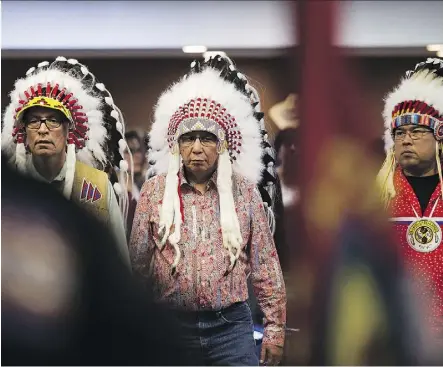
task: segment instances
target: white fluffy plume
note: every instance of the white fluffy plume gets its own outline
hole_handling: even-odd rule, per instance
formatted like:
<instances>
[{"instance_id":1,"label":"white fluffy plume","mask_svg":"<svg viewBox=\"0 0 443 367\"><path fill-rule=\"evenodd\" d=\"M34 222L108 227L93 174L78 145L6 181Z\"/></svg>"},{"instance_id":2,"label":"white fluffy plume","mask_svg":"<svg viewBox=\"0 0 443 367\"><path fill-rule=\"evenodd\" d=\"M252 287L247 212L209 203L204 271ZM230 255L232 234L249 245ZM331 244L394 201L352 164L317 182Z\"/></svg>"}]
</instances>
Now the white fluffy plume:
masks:
<instances>
[{"instance_id":1,"label":"white fluffy plume","mask_svg":"<svg viewBox=\"0 0 443 367\"><path fill-rule=\"evenodd\" d=\"M59 84L59 90L66 88L68 92L73 93L73 96L78 99L88 117L88 126L90 130L87 133L89 140L87 140L85 148L78 152L77 158L87 164L92 166L96 166L106 163L107 158L103 148L107 134L106 128L102 125L103 121L103 117L102 113L99 109L100 105L100 99L91 94L91 91L85 90L83 85L80 80L54 67L55 68L42 69L36 73L17 80L14 86L14 90L10 94L11 102L5 111L3 118L4 126L2 132L2 150L6 153L8 157L15 155L15 144L12 135L15 121L14 120L15 109L20 106L19 99L26 99L23 91L28 91L31 86L36 87L40 82L44 87L48 82L52 85Z\"/></svg>"},{"instance_id":2,"label":"white fluffy plume","mask_svg":"<svg viewBox=\"0 0 443 367\"><path fill-rule=\"evenodd\" d=\"M222 79L219 71L207 67L204 71L192 74L174 84L161 95L155 108L154 120L150 134L150 142L152 150L149 154L149 159L155 161L155 174L167 173L169 165L169 150L166 143L169 121L178 107L196 98L207 98L218 102L235 118L242 136L242 145L237 158L233 163L233 171L255 183L260 181L262 168L261 155L262 155L260 130L256 120L253 115L254 111L249 99L244 94L237 90L233 84Z\"/></svg>"},{"instance_id":3,"label":"white fluffy plume","mask_svg":"<svg viewBox=\"0 0 443 367\"><path fill-rule=\"evenodd\" d=\"M435 73L427 70L423 70L414 74L409 78L406 77L402 79L400 83L393 91L389 93L385 99L385 104L383 113L385 129L384 139L386 152L388 152L392 147L394 143L391 134L392 112L399 103L410 100L420 100L433 107L441 113L443 113L443 78L436 77Z\"/></svg>"}]
</instances>

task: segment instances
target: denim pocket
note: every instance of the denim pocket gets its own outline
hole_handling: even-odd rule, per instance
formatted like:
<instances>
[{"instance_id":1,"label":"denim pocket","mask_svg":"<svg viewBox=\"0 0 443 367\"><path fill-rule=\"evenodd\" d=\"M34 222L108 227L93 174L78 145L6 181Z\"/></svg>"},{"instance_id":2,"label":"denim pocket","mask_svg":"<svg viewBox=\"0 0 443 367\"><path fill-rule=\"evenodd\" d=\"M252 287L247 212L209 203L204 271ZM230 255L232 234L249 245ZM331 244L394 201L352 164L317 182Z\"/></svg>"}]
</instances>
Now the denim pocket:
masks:
<instances>
[{"instance_id":1,"label":"denim pocket","mask_svg":"<svg viewBox=\"0 0 443 367\"><path fill-rule=\"evenodd\" d=\"M223 310L219 311L220 318L227 323L234 324L252 324L252 313L249 305L246 301L241 303L239 303L227 310Z\"/></svg>"}]
</instances>

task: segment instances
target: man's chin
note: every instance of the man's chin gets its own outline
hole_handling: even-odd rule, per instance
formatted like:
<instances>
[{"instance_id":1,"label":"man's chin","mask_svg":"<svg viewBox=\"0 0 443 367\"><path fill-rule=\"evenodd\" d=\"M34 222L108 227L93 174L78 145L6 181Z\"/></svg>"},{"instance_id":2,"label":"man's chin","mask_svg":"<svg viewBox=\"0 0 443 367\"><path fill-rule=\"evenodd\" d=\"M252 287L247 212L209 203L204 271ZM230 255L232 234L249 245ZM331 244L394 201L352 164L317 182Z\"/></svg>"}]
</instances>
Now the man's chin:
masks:
<instances>
[{"instance_id":1,"label":"man's chin","mask_svg":"<svg viewBox=\"0 0 443 367\"><path fill-rule=\"evenodd\" d=\"M208 167L204 165L192 165L190 168L191 172L196 173L202 173L208 171Z\"/></svg>"},{"instance_id":2,"label":"man's chin","mask_svg":"<svg viewBox=\"0 0 443 367\"><path fill-rule=\"evenodd\" d=\"M400 162L400 166L403 171L408 173L407 174L407 175L420 176L424 171L428 171L421 165L420 165L418 160L411 159L409 160L405 160Z\"/></svg>"},{"instance_id":3,"label":"man's chin","mask_svg":"<svg viewBox=\"0 0 443 367\"><path fill-rule=\"evenodd\" d=\"M36 149L31 153L35 156L38 156L47 157L55 155L57 153L53 150L47 149L42 148L44 149L38 148L40 149Z\"/></svg>"},{"instance_id":4,"label":"man's chin","mask_svg":"<svg viewBox=\"0 0 443 367\"><path fill-rule=\"evenodd\" d=\"M204 171L208 169L207 164L206 166L205 162L194 162L189 165L189 167L190 169L194 171L194 170L199 171Z\"/></svg>"},{"instance_id":5,"label":"man's chin","mask_svg":"<svg viewBox=\"0 0 443 367\"><path fill-rule=\"evenodd\" d=\"M419 162L419 161L416 157L412 156L402 156L399 162L400 166L404 169L416 168L418 166Z\"/></svg>"}]
</instances>

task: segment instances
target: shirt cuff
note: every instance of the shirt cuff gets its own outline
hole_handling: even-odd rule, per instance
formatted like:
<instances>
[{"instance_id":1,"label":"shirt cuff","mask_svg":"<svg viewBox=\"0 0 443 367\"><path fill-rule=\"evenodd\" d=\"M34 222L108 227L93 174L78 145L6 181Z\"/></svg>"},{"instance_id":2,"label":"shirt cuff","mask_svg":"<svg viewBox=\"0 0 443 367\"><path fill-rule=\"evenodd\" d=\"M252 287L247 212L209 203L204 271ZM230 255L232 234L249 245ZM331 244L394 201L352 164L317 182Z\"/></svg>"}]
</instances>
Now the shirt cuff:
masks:
<instances>
[{"instance_id":1,"label":"shirt cuff","mask_svg":"<svg viewBox=\"0 0 443 367\"><path fill-rule=\"evenodd\" d=\"M273 325L268 325L270 326L265 327L264 332L262 343L263 344L274 345L282 347L284 346L285 336L285 328L283 325L282 327Z\"/></svg>"}]
</instances>

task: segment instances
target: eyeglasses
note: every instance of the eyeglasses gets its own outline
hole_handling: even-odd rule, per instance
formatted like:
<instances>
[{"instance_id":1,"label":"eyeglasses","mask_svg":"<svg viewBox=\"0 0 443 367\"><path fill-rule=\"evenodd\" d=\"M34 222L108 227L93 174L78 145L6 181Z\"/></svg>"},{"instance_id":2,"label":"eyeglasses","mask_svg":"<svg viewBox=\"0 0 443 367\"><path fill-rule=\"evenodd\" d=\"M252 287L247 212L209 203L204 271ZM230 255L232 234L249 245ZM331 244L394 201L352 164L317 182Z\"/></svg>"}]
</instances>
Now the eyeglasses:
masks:
<instances>
[{"instance_id":1,"label":"eyeglasses","mask_svg":"<svg viewBox=\"0 0 443 367\"><path fill-rule=\"evenodd\" d=\"M179 141L182 146L187 147L193 146L198 138L202 146L208 147L212 147L216 145L217 144L217 140L215 136L214 137L210 136L201 136L203 137L198 136L194 136L194 135L190 136L182 135L184 136L180 137Z\"/></svg>"},{"instance_id":2,"label":"eyeglasses","mask_svg":"<svg viewBox=\"0 0 443 367\"><path fill-rule=\"evenodd\" d=\"M48 118L50 119L43 118L41 119L35 118L32 119L24 122L25 126L30 129L35 130L39 130L41 126L42 123L46 123L45 124L48 130L52 130L60 127L62 123L62 121L60 121L54 118Z\"/></svg>"},{"instance_id":3,"label":"eyeglasses","mask_svg":"<svg viewBox=\"0 0 443 367\"><path fill-rule=\"evenodd\" d=\"M432 131L425 129L415 129L411 131L402 130L400 129L396 129L393 135L395 141L399 142L404 140L408 134L412 140L418 140L423 138L425 134L432 133L434 133Z\"/></svg>"}]
</instances>

